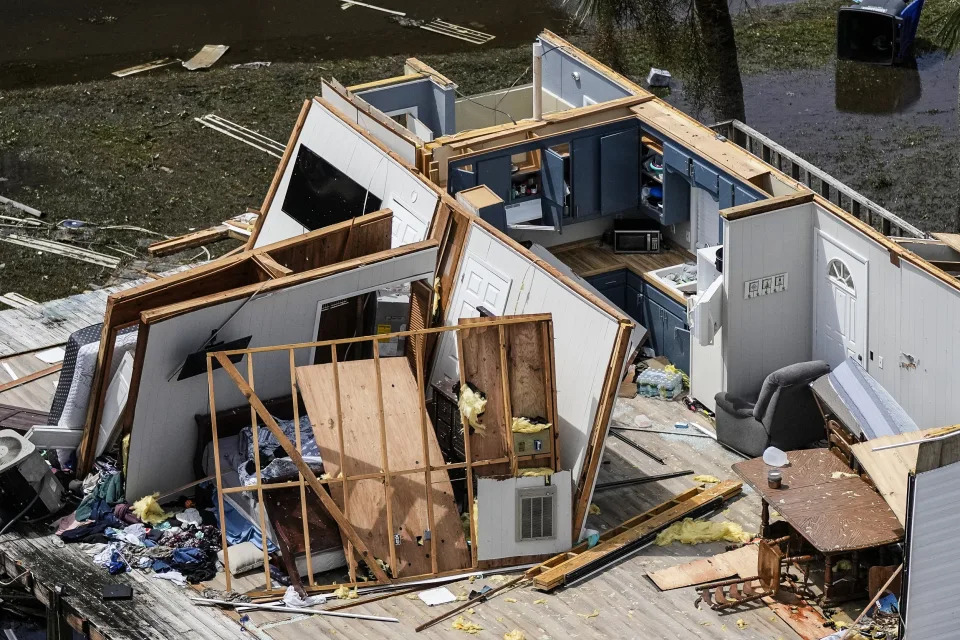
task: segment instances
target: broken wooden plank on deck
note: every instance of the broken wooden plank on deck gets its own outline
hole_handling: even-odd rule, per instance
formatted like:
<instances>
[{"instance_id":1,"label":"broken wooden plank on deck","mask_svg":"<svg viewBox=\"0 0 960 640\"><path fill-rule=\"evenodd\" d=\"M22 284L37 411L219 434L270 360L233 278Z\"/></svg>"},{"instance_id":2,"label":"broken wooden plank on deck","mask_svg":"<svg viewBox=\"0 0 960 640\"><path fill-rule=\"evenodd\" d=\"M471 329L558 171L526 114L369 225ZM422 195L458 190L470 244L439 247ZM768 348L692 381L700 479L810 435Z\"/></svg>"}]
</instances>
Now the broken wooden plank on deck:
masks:
<instances>
[{"instance_id":1,"label":"broken wooden plank on deck","mask_svg":"<svg viewBox=\"0 0 960 640\"><path fill-rule=\"evenodd\" d=\"M147 250L150 255L156 257L164 257L185 250L224 240L230 237L230 231L224 224L213 227L196 231L180 236L156 242L148 246Z\"/></svg>"},{"instance_id":2,"label":"broken wooden plank on deck","mask_svg":"<svg viewBox=\"0 0 960 640\"><path fill-rule=\"evenodd\" d=\"M22 308L36 305L38 302L15 292L10 292L0 296L0 303L1 303L13 308Z\"/></svg>"},{"instance_id":3,"label":"broken wooden plank on deck","mask_svg":"<svg viewBox=\"0 0 960 640\"><path fill-rule=\"evenodd\" d=\"M114 269L119 265L120 259L113 256L54 241L31 238L14 234L0 235L0 240L13 244L71 258Z\"/></svg>"},{"instance_id":4,"label":"broken wooden plank on deck","mask_svg":"<svg viewBox=\"0 0 960 640\"><path fill-rule=\"evenodd\" d=\"M741 492L742 482L724 481L708 489L694 488L678 495L673 499L629 520L600 536L599 543L592 547L585 541L570 551L556 556L529 570L526 575L533 579L534 587L541 590L550 591L577 578L609 561L621 556L624 551L642 539L659 531L674 522L690 516L715 503L720 503Z\"/></svg>"},{"instance_id":5,"label":"broken wooden plank on deck","mask_svg":"<svg viewBox=\"0 0 960 640\"><path fill-rule=\"evenodd\" d=\"M198 53L188 60L182 63L183 67L189 70L205 69L210 67L220 59L229 49L229 45L211 45L207 44Z\"/></svg>"},{"instance_id":6,"label":"broken wooden plank on deck","mask_svg":"<svg viewBox=\"0 0 960 640\"><path fill-rule=\"evenodd\" d=\"M38 217L42 217L42 212L34 208L2 196L0 196L0 204L5 204L11 206L31 215Z\"/></svg>"},{"instance_id":7,"label":"broken wooden plank on deck","mask_svg":"<svg viewBox=\"0 0 960 640\"><path fill-rule=\"evenodd\" d=\"M118 77L124 77L174 64L182 61L178 58L162 58L112 72L112 75Z\"/></svg>"}]
</instances>

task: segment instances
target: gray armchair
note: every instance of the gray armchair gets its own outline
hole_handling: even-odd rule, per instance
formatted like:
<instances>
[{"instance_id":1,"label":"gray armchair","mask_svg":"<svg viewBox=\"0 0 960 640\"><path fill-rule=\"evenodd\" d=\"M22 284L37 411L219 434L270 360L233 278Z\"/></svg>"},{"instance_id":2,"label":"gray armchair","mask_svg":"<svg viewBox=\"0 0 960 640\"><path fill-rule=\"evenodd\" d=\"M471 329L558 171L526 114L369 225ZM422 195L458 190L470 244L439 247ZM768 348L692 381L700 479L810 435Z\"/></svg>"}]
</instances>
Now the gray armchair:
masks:
<instances>
[{"instance_id":1,"label":"gray armchair","mask_svg":"<svg viewBox=\"0 0 960 640\"><path fill-rule=\"evenodd\" d=\"M716 394L716 425L717 437L720 442L746 455L758 458L769 445L785 451L803 448L823 439L825 435L823 418L816 405L809 383L830 371L829 365L823 361L811 361L793 364L773 372L766 379L755 402L724 393Z\"/></svg>"}]
</instances>

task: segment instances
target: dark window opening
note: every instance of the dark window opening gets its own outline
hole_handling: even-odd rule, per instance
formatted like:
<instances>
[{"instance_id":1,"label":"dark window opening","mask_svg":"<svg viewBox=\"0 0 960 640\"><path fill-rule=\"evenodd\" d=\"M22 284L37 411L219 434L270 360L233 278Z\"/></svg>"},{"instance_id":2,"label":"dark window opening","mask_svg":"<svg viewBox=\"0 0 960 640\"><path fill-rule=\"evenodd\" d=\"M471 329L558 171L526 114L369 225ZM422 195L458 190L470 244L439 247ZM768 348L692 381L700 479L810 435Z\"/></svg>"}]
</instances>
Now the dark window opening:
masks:
<instances>
[{"instance_id":1,"label":"dark window opening","mask_svg":"<svg viewBox=\"0 0 960 640\"><path fill-rule=\"evenodd\" d=\"M368 191L366 185L360 185L327 161L306 147L301 145L282 205L282 211L310 230L317 229L381 209L381 199Z\"/></svg>"}]
</instances>

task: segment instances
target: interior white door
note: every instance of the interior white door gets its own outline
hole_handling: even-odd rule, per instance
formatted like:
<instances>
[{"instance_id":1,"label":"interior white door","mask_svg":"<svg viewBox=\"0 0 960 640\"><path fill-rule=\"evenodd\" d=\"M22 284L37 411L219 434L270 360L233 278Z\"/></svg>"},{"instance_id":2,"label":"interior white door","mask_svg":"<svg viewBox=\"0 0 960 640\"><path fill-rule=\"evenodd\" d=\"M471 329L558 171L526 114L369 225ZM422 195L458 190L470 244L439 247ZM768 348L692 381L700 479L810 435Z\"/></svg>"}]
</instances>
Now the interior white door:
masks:
<instances>
[{"instance_id":1,"label":"interior white door","mask_svg":"<svg viewBox=\"0 0 960 640\"><path fill-rule=\"evenodd\" d=\"M814 346L814 358L825 360L834 368L849 356L866 368L868 268L866 260L817 229L816 252Z\"/></svg>"},{"instance_id":2,"label":"interior white door","mask_svg":"<svg viewBox=\"0 0 960 640\"><path fill-rule=\"evenodd\" d=\"M412 212L407 209L390 195L383 204L383 208L389 208L393 212L391 236L391 248L396 248L424 240L427 232L427 223L420 219Z\"/></svg>"},{"instance_id":3,"label":"interior white door","mask_svg":"<svg viewBox=\"0 0 960 640\"><path fill-rule=\"evenodd\" d=\"M473 318L481 316L477 308L482 307L497 316L505 314L507 300L512 280L473 256L468 256L462 268L460 276L455 286L446 319L447 325L456 325L460 318ZM448 332L443 335L437 357L438 366L434 368L433 383L439 383L459 378L458 358L455 335Z\"/></svg>"}]
</instances>

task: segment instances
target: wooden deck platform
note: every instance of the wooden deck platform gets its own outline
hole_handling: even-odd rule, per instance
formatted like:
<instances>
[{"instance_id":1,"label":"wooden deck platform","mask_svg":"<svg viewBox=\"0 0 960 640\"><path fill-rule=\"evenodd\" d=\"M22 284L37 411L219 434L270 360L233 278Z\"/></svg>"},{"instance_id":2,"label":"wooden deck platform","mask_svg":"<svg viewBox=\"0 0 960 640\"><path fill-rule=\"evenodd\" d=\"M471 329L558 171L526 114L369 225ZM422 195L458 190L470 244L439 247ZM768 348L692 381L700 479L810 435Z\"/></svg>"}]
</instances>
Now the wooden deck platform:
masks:
<instances>
[{"instance_id":1,"label":"wooden deck platform","mask_svg":"<svg viewBox=\"0 0 960 640\"><path fill-rule=\"evenodd\" d=\"M94 565L80 545L66 545L44 530L19 528L0 537L0 556L7 576L16 576L29 569L19 582L28 583L46 604L54 587L66 588L61 600L66 614L95 639L133 640L163 638L241 639L253 637L276 640L311 638L450 638L452 618L418 635L413 628L443 611L400 595L348 611L399 617L399 624L269 613L252 613L245 632L234 614L196 606L187 599L196 593L138 572L113 577ZM524 586L478 606L463 616L483 627L477 638L502 638L505 632L520 628L527 638L597 637L659 639L721 639L736 637L745 640L795 639L800 637L764 606L727 615L693 606L696 595L692 588L662 592L646 577L646 573L722 552L726 543L698 545L651 546L576 586L545 594ZM741 459L707 438L634 432L626 435L666 460L662 466L615 439L609 438L599 480L603 482L684 469L733 480L731 465ZM587 526L602 531L652 507L694 485L688 476L662 482L602 491L593 498L601 513L590 517ZM613 413L614 424L633 426L638 415L646 414L658 429L670 430L677 420L697 420L681 403L638 398L618 401ZM757 495L747 489L712 518L734 520L753 532L759 527L760 504ZM103 602L99 591L108 583L129 583L135 590L134 600L126 602ZM498 584L480 577L473 582L463 580L449 586L455 594ZM263 587L262 572L233 579L237 591ZM223 588L222 574L208 586ZM741 630L736 625L739 618L748 624Z\"/></svg>"}]
</instances>

